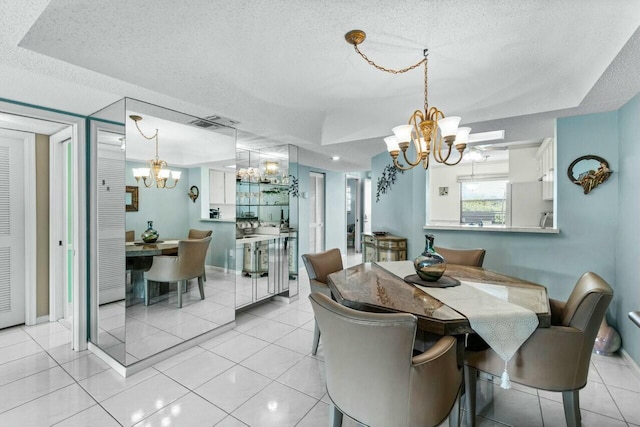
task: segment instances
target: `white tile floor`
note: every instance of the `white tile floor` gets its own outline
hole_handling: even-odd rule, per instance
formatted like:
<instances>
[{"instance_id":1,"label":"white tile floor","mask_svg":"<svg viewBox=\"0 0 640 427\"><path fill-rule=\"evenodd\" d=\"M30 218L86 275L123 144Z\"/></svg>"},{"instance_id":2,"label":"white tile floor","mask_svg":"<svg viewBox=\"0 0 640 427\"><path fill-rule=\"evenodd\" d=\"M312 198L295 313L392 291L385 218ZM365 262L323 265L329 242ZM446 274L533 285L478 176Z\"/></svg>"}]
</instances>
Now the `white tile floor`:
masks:
<instances>
[{"instance_id":1,"label":"white tile floor","mask_svg":"<svg viewBox=\"0 0 640 427\"><path fill-rule=\"evenodd\" d=\"M310 355L313 328L312 309L306 297L309 292L305 274L301 274L301 299L291 304L269 302L237 316L237 328L128 378L121 377L90 352L75 353L68 350L69 331L60 323L43 324L32 327L14 327L0 332L0 426L163 426L277 426L329 426L329 402L326 392L322 351L315 357ZM640 426L640 381L621 357L593 356L588 386L581 392L583 426ZM531 426L540 427L565 426L560 395L517 386L510 390L503 390L488 381L480 381L478 392L478 426ZM355 427L356 422L345 420L344 426Z\"/></svg>"}]
</instances>

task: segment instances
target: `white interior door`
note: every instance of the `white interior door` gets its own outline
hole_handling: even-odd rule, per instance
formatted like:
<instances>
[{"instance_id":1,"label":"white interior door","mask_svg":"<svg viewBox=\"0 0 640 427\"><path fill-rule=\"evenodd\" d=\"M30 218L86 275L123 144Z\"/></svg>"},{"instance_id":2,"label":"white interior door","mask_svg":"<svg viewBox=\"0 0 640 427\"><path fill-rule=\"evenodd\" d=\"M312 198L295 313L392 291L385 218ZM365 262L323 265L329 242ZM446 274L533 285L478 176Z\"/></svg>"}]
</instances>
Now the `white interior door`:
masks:
<instances>
[{"instance_id":1,"label":"white interior door","mask_svg":"<svg viewBox=\"0 0 640 427\"><path fill-rule=\"evenodd\" d=\"M355 202L354 207L355 230L354 239L354 249L356 253L360 252L361 245L362 221L361 222L362 214L362 201L361 194L362 190L360 178L349 178L354 184L355 192L351 195Z\"/></svg>"},{"instance_id":2,"label":"white interior door","mask_svg":"<svg viewBox=\"0 0 640 427\"><path fill-rule=\"evenodd\" d=\"M321 173L310 172L309 211L309 250L311 254L325 250L325 234L324 230L325 224L325 176Z\"/></svg>"},{"instance_id":3,"label":"white interior door","mask_svg":"<svg viewBox=\"0 0 640 427\"><path fill-rule=\"evenodd\" d=\"M364 208L363 217L363 233L371 233L371 202L372 198L371 179L364 179L364 195L363 210Z\"/></svg>"},{"instance_id":4,"label":"white interior door","mask_svg":"<svg viewBox=\"0 0 640 427\"><path fill-rule=\"evenodd\" d=\"M25 322L25 215L24 175L25 147L24 133L0 130L0 328L21 324Z\"/></svg>"}]
</instances>

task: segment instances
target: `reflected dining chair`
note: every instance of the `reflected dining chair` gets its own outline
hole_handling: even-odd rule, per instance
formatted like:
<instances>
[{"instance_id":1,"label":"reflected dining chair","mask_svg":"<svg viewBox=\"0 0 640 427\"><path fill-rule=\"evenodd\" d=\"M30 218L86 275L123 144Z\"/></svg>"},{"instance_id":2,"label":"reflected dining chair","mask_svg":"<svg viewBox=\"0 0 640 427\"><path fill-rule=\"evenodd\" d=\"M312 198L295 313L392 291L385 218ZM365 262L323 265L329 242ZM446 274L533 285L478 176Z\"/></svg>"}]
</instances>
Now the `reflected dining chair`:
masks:
<instances>
[{"instance_id":1,"label":"reflected dining chair","mask_svg":"<svg viewBox=\"0 0 640 427\"><path fill-rule=\"evenodd\" d=\"M211 237L206 237L202 239L182 240L178 241L178 252L177 256L169 256L159 255L153 257L153 262L150 269L144 273L145 291L145 305L149 305L149 281L160 282L177 283L178 303L178 308L182 307L183 290L186 290L187 281L197 277L201 298L204 299L204 289L203 280L205 260Z\"/></svg>"},{"instance_id":2,"label":"reflected dining chair","mask_svg":"<svg viewBox=\"0 0 640 427\"><path fill-rule=\"evenodd\" d=\"M370 427L381 427L438 426L450 413L449 426L458 426L460 407L458 403L462 382L462 368L458 365L456 351L456 339L450 336L441 337L430 349L416 356L411 356L417 327L417 318L411 314L405 313L382 314L357 311L343 306L321 293L312 293L309 297L318 323L323 333L323 337L327 390L332 406L333 427L342 426L343 414Z\"/></svg>"},{"instance_id":3,"label":"reflected dining chair","mask_svg":"<svg viewBox=\"0 0 640 427\"><path fill-rule=\"evenodd\" d=\"M206 230L190 229L188 235L188 239L200 239L211 236L212 234L212 230ZM205 281L207 280L206 276L206 272L204 272L203 275L203 280Z\"/></svg>"},{"instance_id":4,"label":"reflected dining chair","mask_svg":"<svg viewBox=\"0 0 640 427\"><path fill-rule=\"evenodd\" d=\"M332 273L342 270L343 266L341 252L337 247L326 251L312 254L303 254L302 257L309 279L311 292L318 292L331 297L331 292L327 282L327 276ZM312 347L312 354L315 355L319 344L320 334L320 330L316 321L314 331L314 337Z\"/></svg>"},{"instance_id":5,"label":"reflected dining chair","mask_svg":"<svg viewBox=\"0 0 640 427\"><path fill-rule=\"evenodd\" d=\"M596 273L587 272L579 279L566 303L550 299L552 327L536 329L509 362L509 373L511 381L538 389L562 393L566 423L568 427L580 426L579 390L585 387L590 364L590 359L596 336L608 306L613 296L613 289ZM477 372L481 371L499 377L504 369L504 361L492 350L471 351L467 349L465 353L465 383L466 393L467 427L475 426Z\"/></svg>"},{"instance_id":6,"label":"reflected dining chair","mask_svg":"<svg viewBox=\"0 0 640 427\"><path fill-rule=\"evenodd\" d=\"M453 264L477 267L482 267L485 255L485 249L452 249L440 247L434 247L435 251L444 257L447 264Z\"/></svg>"}]
</instances>

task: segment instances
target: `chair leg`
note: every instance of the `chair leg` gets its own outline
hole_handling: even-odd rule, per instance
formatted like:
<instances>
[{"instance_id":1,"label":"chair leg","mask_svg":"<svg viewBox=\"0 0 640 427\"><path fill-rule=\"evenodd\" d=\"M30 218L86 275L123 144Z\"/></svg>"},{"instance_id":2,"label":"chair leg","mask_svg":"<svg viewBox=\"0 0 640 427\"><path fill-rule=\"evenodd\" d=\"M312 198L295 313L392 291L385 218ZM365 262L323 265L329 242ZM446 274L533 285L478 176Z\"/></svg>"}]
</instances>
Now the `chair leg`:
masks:
<instances>
[{"instance_id":1,"label":"chair leg","mask_svg":"<svg viewBox=\"0 0 640 427\"><path fill-rule=\"evenodd\" d=\"M312 355L316 355L319 343L320 336L320 332L317 321L315 321L314 335L312 349Z\"/></svg>"},{"instance_id":2,"label":"chair leg","mask_svg":"<svg viewBox=\"0 0 640 427\"><path fill-rule=\"evenodd\" d=\"M476 395L477 369L467 365L464 365L465 391L465 399L466 411L467 427L475 427L476 409Z\"/></svg>"},{"instance_id":3,"label":"chair leg","mask_svg":"<svg viewBox=\"0 0 640 427\"><path fill-rule=\"evenodd\" d=\"M203 271L203 280L206 281L207 281L206 275L206 271Z\"/></svg>"},{"instance_id":4,"label":"chair leg","mask_svg":"<svg viewBox=\"0 0 640 427\"><path fill-rule=\"evenodd\" d=\"M149 304L149 282L145 277L144 282L144 302L145 306L148 306Z\"/></svg>"},{"instance_id":5,"label":"chair leg","mask_svg":"<svg viewBox=\"0 0 640 427\"><path fill-rule=\"evenodd\" d=\"M201 299L204 300L204 291L203 276L198 276L198 282ZM204 276L204 273L203 274Z\"/></svg>"},{"instance_id":6,"label":"chair leg","mask_svg":"<svg viewBox=\"0 0 640 427\"><path fill-rule=\"evenodd\" d=\"M331 417L332 421L332 427L340 427L342 426L343 414L335 405L331 405L332 409Z\"/></svg>"},{"instance_id":7,"label":"chair leg","mask_svg":"<svg viewBox=\"0 0 640 427\"><path fill-rule=\"evenodd\" d=\"M181 280L177 282L178 304L178 308L182 308L182 299L183 282L184 284L186 289L186 281Z\"/></svg>"},{"instance_id":8,"label":"chair leg","mask_svg":"<svg viewBox=\"0 0 640 427\"><path fill-rule=\"evenodd\" d=\"M562 392L564 410L567 427L579 427L581 424L581 416L579 404L579 393L578 389L573 391L566 391Z\"/></svg>"},{"instance_id":9,"label":"chair leg","mask_svg":"<svg viewBox=\"0 0 640 427\"><path fill-rule=\"evenodd\" d=\"M461 407L460 403L462 391L462 385L459 390L453 407L449 415L449 427L459 427L461 419L460 414L461 416Z\"/></svg>"}]
</instances>

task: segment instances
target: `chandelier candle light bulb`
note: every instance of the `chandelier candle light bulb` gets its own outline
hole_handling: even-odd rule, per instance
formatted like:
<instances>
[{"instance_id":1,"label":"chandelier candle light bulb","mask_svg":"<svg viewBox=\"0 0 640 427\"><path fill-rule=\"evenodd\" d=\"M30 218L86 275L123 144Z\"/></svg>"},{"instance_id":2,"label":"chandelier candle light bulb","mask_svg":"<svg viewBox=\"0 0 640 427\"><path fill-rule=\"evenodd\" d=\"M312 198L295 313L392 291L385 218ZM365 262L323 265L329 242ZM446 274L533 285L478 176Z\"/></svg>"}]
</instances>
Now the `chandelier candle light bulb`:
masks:
<instances>
[{"instance_id":1,"label":"chandelier candle light bulb","mask_svg":"<svg viewBox=\"0 0 640 427\"><path fill-rule=\"evenodd\" d=\"M456 165L461 161L468 142L470 128L457 128L462 118L457 116L445 117L444 113L435 107L429 107L428 100L428 49L423 50L424 58L415 64L399 70L389 69L376 64L360 51L358 47L366 38L365 32L361 30L353 30L344 35L348 43L354 46L355 51L366 61L380 71L395 74L405 73L424 64L424 111L416 110L410 117L406 125L397 126L392 129L395 141L389 137L384 138L387 148L396 168L403 170L408 170L422 163L424 169L428 169L431 152L435 161L450 166ZM413 142L416 154L415 160L410 160L407 155L407 150ZM459 159L454 161L449 159L454 147L459 154ZM398 162L400 150L407 165Z\"/></svg>"}]
</instances>

